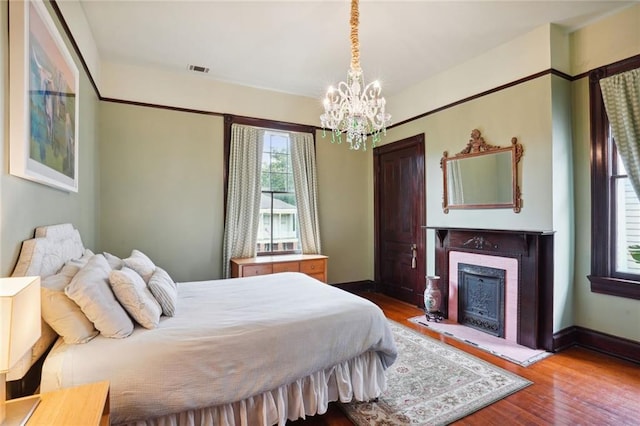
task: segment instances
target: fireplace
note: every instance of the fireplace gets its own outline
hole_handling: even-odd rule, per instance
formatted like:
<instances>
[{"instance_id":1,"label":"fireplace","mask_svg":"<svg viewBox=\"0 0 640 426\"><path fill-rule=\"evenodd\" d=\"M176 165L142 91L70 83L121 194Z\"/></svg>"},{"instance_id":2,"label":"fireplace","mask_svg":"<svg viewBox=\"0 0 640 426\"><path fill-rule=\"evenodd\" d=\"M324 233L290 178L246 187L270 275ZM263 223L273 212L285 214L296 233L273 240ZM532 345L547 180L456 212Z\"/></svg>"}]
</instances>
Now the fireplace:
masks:
<instances>
[{"instance_id":1,"label":"fireplace","mask_svg":"<svg viewBox=\"0 0 640 426\"><path fill-rule=\"evenodd\" d=\"M458 267L458 323L465 325L495 336L504 338L505 322L505 270L476 265L460 263Z\"/></svg>"},{"instance_id":2,"label":"fireplace","mask_svg":"<svg viewBox=\"0 0 640 426\"><path fill-rule=\"evenodd\" d=\"M439 284L443 298L442 308L444 316L450 320L459 322L460 312L458 301L460 294L460 265L468 265L486 267L505 271L504 284L504 327L503 338L531 348L553 350L553 233L529 231L490 230L459 228L430 228L436 231L436 253L435 274L441 277Z\"/></svg>"},{"instance_id":3,"label":"fireplace","mask_svg":"<svg viewBox=\"0 0 640 426\"><path fill-rule=\"evenodd\" d=\"M475 267L484 267L499 271L504 271L504 284L504 332L502 337L511 342L518 343L519 317L518 289L519 283L519 275L518 260L514 258L451 250L449 254L448 268L449 276L447 292L448 301L447 306L448 319L455 322L460 322L459 315L459 297L460 277L459 268L468 265Z\"/></svg>"}]
</instances>

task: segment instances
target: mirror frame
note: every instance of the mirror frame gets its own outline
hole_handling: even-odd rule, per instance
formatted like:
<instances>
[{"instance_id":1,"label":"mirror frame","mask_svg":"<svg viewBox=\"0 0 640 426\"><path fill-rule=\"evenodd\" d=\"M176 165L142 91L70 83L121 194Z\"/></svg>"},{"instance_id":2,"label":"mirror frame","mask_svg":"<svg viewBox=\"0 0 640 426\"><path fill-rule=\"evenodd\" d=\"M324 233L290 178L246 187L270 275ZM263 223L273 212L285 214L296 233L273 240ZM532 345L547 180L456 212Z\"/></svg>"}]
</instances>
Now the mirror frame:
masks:
<instances>
[{"instance_id":1,"label":"mirror frame","mask_svg":"<svg viewBox=\"0 0 640 426\"><path fill-rule=\"evenodd\" d=\"M440 163L443 173L443 210L445 214L451 209L471 209L512 208L515 213L520 213L522 206L522 200L520 190L518 183L518 164L523 154L523 146L518 142L516 137L511 138L511 146L507 147L494 146L486 143L479 130L475 128L471 133L471 138L464 149L452 157L448 157L448 151L444 151ZM512 190L512 202L504 203L470 204L451 204L449 198L448 192L447 171L448 163L454 160L458 160L463 159L496 154L502 152L511 152L511 158L512 180L511 184Z\"/></svg>"}]
</instances>

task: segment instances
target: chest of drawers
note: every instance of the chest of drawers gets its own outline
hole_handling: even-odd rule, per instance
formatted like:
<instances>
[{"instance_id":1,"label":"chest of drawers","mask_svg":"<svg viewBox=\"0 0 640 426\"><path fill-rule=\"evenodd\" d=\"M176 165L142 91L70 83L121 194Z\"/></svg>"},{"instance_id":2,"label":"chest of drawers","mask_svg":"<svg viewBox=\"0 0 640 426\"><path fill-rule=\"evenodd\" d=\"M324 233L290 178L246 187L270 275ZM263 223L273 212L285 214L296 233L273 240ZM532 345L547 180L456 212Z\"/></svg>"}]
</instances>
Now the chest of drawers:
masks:
<instances>
[{"instance_id":1,"label":"chest of drawers","mask_svg":"<svg viewBox=\"0 0 640 426\"><path fill-rule=\"evenodd\" d=\"M231 276L234 278L269 274L283 272L301 272L313 277L323 282L327 283L327 261L328 257L323 255L313 255L296 254L292 255L258 256L251 258L231 258Z\"/></svg>"}]
</instances>

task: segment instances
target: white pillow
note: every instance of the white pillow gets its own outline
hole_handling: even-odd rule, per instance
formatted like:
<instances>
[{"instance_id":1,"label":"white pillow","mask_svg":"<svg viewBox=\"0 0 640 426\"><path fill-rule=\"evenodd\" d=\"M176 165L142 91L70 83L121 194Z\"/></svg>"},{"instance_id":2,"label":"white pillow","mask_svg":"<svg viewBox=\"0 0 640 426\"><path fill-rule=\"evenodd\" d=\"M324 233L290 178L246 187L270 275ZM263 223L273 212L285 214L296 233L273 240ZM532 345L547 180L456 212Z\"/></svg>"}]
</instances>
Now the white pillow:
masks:
<instances>
[{"instance_id":1,"label":"white pillow","mask_svg":"<svg viewBox=\"0 0 640 426\"><path fill-rule=\"evenodd\" d=\"M156 267L154 263L143 253L138 250L134 249L129 257L123 260L125 266L137 272L143 279L147 284L151 276L155 271Z\"/></svg>"},{"instance_id":2,"label":"white pillow","mask_svg":"<svg viewBox=\"0 0 640 426\"><path fill-rule=\"evenodd\" d=\"M148 329L157 328L162 310L160 305L156 300L140 275L133 270L125 266L120 270L112 270L109 275L109 279L112 289L118 300L125 309L139 324Z\"/></svg>"},{"instance_id":3,"label":"white pillow","mask_svg":"<svg viewBox=\"0 0 640 426\"><path fill-rule=\"evenodd\" d=\"M162 308L163 314L170 317L174 316L177 299L177 286L176 284L165 270L159 267L158 266L149 281L149 289Z\"/></svg>"},{"instance_id":4,"label":"white pillow","mask_svg":"<svg viewBox=\"0 0 640 426\"><path fill-rule=\"evenodd\" d=\"M90 249L85 249L82 256L80 258L74 259L69 260L66 264L67 265L71 265L75 266L79 269L85 266L89 260L94 254Z\"/></svg>"},{"instance_id":5,"label":"white pillow","mask_svg":"<svg viewBox=\"0 0 640 426\"><path fill-rule=\"evenodd\" d=\"M107 252L103 252L103 254L108 262L112 269L116 270L120 270L124 265L124 263L122 259L112 254Z\"/></svg>"},{"instance_id":6,"label":"white pillow","mask_svg":"<svg viewBox=\"0 0 640 426\"><path fill-rule=\"evenodd\" d=\"M65 289L65 293L78 304L87 317L102 334L107 337L122 338L129 336L133 330L133 323L122 306L117 301L109 285L109 276L111 269L103 254L93 255L86 265L74 277Z\"/></svg>"},{"instance_id":7,"label":"white pillow","mask_svg":"<svg viewBox=\"0 0 640 426\"><path fill-rule=\"evenodd\" d=\"M81 268L72 264L66 264L58 274L52 275L41 279L41 313L44 320L48 324L64 339L65 343L70 344L86 343L97 335L98 333L93 324L82 311L78 305L65 294L64 290Z\"/></svg>"}]
</instances>

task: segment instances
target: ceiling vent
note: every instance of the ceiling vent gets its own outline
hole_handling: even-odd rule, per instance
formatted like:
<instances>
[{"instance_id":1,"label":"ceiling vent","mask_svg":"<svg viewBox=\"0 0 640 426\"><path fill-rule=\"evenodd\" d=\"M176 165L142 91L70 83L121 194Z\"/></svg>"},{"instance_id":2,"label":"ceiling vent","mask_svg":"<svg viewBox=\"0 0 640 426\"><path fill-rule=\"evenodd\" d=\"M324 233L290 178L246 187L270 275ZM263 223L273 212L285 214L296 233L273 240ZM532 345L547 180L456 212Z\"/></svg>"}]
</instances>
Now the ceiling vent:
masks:
<instances>
[{"instance_id":1,"label":"ceiling vent","mask_svg":"<svg viewBox=\"0 0 640 426\"><path fill-rule=\"evenodd\" d=\"M204 73L208 73L209 72L209 68L201 66L193 65L188 65L188 70L196 72Z\"/></svg>"}]
</instances>

